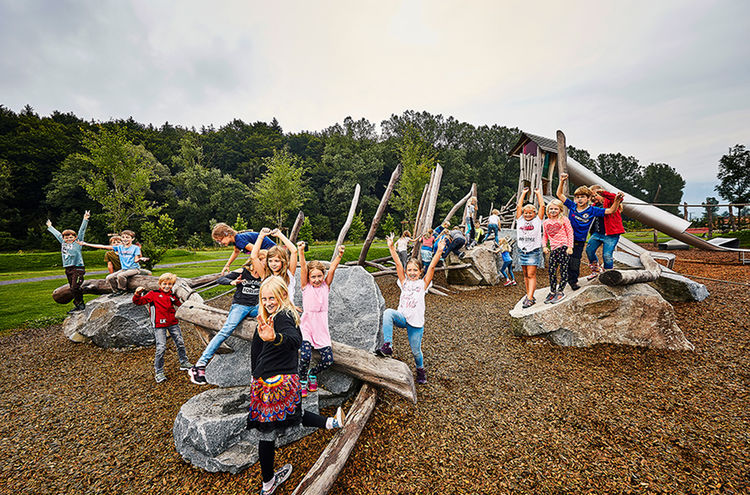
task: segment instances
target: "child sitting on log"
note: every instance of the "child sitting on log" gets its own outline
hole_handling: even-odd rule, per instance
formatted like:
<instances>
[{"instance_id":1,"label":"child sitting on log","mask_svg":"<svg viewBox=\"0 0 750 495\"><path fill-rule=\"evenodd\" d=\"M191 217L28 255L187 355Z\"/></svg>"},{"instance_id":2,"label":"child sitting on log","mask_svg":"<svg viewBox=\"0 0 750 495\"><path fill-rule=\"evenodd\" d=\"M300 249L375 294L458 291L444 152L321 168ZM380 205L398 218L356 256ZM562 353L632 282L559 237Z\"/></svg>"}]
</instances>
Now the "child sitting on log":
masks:
<instances>
[{"instance_id":1,"label":"child sitting on log","mask_svg":"<svg viewBox=\"0 0 750 495\"><path fill-rule=\"evenodd\" d=\"M535 191L539 204L539 209L531 203L524 205L524 200L529 191L529 187L525 187L518 199L516 211L517 231L517 244L520 254L520 260L523 270L526 296L522 304L523 308L529 308L536 303L534 296L537 284L536 271L543 261L542 250L542 225L545 209L541 188Z\"/></svg>"},{"instance_id":2,"label":"child sitting on log","mask_svg":"<svg viewBox=\"0 0 750 495\"><path fill-rule=\"evenodd\" d=\"M613 268L613 255L621 234L625 232L621 216L621 202L624 196L621 192L616 194L606 191L599 185L592 185L590 188L594 205L606 208L606 215L602 218L596 219L593 223L586 249L586 253L590 263L592 274L589 278L594 278L602 272L596 253L598 247L602 245L603 270L609 270Z\"/></svg>"},{"instance_id":3,"label":"child sitting on log","mask_svg":"<svg viewBox=\"0 0 750 495\"><path fill-rule=\"evenodd\" d=\"M261 303L258 316L258 325L252 339L251 354L252 379L247 427L257 429L259 436L258 453L263 482L260 494L269 495L291 475L292 467L289 463L274 472L275 439L285 433L286 428L298 425L326 429L343 428L345 420L342 409L338 408L335 416L327 418L303 409L301 401L301 388L298 370L298 355L302 341L302 335L299 328L299 315L289 298L286 284L280 277L270 276L262 284L260 290Z\"/></svg>"},{"instance_id":4,"label":"child sitting on log","mask_svg":"<svg viewBox=\"0 0 750 495\"><path fill-rule=\"evenodd\" d=\"M434 256L426 272L424 278L420 278L421 268L418 259L412 258L408 261L405 270L402 265L395 249L392 235L387 237L388 248L396 266L397 278L397 283L401 291L398 310L386 309L383 316L382 328L384 343L376 352L381 357L391 357L393 353L392 345L394 325L406 329L409 342L416 365L416 382L424 385L427 381L426 369L424 365L421 344L424 330L425 316L425 295L431 286L435 268L440 258L439 256ZM445 240L441 239L438 245L439 252L445 248Z\"/></svg>"},{"instance_id":5,"label":"child sitting on log","mask_svg":"<svg viewBox=\"0 0 750 495\"><path fill-rule=\"evenodd\" d=\"M234 331L247 315L254 317L258 316L259 293L260 287L265 272L259 272L252 267L251 260L247 261L240 269L233 271L217 280L217 284L237 286L227 318L222 328L211 340L194 366L189 369L188 374L192 383L199 385L204 385L208 383L205 377L205 368L221 345ZM258 255L259 259L265 261L266 250L260 250Z\"/></svg>"},{"instance_id":6,"label":"child sitting on log","mask_svg":"<svg viewBox=\"0 0 750 495\"><path fill-rule=\"evenodd\" d=\"M176 347L180 365L180 370L189 370L192 365L188 360L184 342L178 322L175 316L176 310L182 303L172 291L173 287L178 277L172 273L163 273L158 280L159 290L147 292L143 295L144 287L137 287L132 300L135 305L149 305L148 309L153 326L156 345L154 363L156 384L168 380L164 370L164 357L167 341L167 333L171 337Z\"/></svg>"},{"instance_id":7,"label":"child sitting on log","mask_svg":"<svg viewBox=\"0 0 750 495\"><path fill-rule=\"evenodd\" d=\"M512 265L512 248L507 238L503 237L499 239L498 248L501 253L503 263L499 272L505 277L504 287L517 285L514 275Z\"/></svg>"},{"instance_id":8,"label":"child sitting on log","mask_svg":"<svg viewBox=\"0 0 750 495\"><path fill-rule=\"evenodd\" d=\"M322 262L314 260L307 264L304 253L305 243L301 241L297 243L300 263L300 283L302 290L302 300L303 310L300 326L303 338L301 346L299 374L301 382L301 393L303 397L307 396L308 390L312 392L317 391L317 377L321 371L331 366L334 360L328 320L329 294L334 275L345 251L345 245L340 245L337 255L331 263L327 272ZM312 355L312 348L319 350L321 358L320 363L308 371Z\"/></svg>"},{"instance_id":9,"label":"child sitting on log","mask_svg":"<svg viewBox=\"0 0 750 495\"><path fill-rule=\"evenodd\" d=\"M81 245L93 248L111 250L117 253L120 261L121 269L106 276L106 280L111 286L113 291L112 296L117 296L126 294L129 278L140 273L139 261L148 261L148 258L141 256L141 247L132 243L135 239L135 233L131 230L123 230L120 234L122 245L104 245L87 243L79 241Z\"/></svg>"},{"instance_id":10,"label":"child sitting on log","mask_svg":"<svg viewBox=\"0 0 750 495\"><path fill-rule=\"evenodd\" d=\"M90 211L86 209L78 233L70 229L66 229L61 233L53 227L51 220L46 221L47 229L61 243L61 248L62 264L73 296L74 308L69 311L69 313L85 310L85 305L83 298L83 292L81 287L85 273L85 267L82 255L81 244L83 241L90 216Z\"/></svg>"},{"instance_id":11,"label":"child sitting on log","mask_svg":"<svg viewBox=\"0 0 750 495\"><path fill-rule=\"evenodd\" d=\"M565 297L564 288L567 283L569 256L573 253L573 229L568 218L563 215L563 203L558 199L554 199L547 207L547 218L543 223L543 250L545 254L549 254L549 263L548 268L550 284L549 293L544 302L553 304L559 302ZM560 281L558 286L557 277L558 268L560 273ZM546 247L549 242L550 248Z\"/></svg>"},{"instance_id":12,"label":"child sitting on log","mask_svg":"<svg viewBox=\"0 0 750 495\"><path fill-rule=\"evenodd\" d=\"M231 265L242 251L248 255L252 250L259 236L258 232L243 232L239 233L231 227L225 223L221 222L216 224L212 230L212 238L217 242L223 246L233 245L234 249L229 259L221 271L222 275L229 273ZM271 239L265 238L261 243L261 248L268 250L276 245Z\"/></svg>"}]
</instances>

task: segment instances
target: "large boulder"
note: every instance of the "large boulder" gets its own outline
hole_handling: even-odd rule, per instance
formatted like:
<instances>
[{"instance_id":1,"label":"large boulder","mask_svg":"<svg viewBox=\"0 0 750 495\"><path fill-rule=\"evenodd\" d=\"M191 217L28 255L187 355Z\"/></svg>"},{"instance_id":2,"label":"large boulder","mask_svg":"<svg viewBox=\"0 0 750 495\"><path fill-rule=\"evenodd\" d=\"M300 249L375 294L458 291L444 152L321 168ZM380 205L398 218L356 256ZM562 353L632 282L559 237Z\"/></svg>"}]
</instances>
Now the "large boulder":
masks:
<instances>
[{"instance_id":1,"label":"large boulder","mask_svg":"<svg viewBox=\"0 0 750 495\"><path fill-rule=\"evenodd\" d=\"M155 344L154 333L150 320L148 310L143 306L137 306L132 303L132 294L126 294L121 296L104 295L88 302L84 311L75 312L64 321L62 327L64 334L69 338L77 342L91 342L100 347L107 348L122 348L152 346Z\"/></svg>"},{"instance_id":2,"label":"large boulder","mask_svg":"<svg viewBox=\"0 0 750 495\"><path fill-rule=\"evenodd\" d=\"M257 430L248 430L246 424L249 408L250 387L236 387L234 388L216 388L201 393L193 397L182 406L174 422L173 431L175 446L178 452L185 460L198 467L211 472L223 472L238 473L258 461L258 443ZM283 436L276 440L276 447L286 445L316 431L316 428L306 428L301 426L287 428ZM310 393L303 401L303 409L318 413L318 393Z\"/></svg>"},{"instance_id":3,"label":"large boulder","mask_svg":"<svg viewBox=\"0 0 750 495\"><path fill-rule=\"evenodd\" d=\"M705 285L694 281L665 267L663 267L659 278L650 284L668 301L686 302L695 301L702 301L708 297L709 293ZM618 251L614 253L614 257L616 268L644 269L639 258L623 252Z\"/></svg>"},{"instance_id":4,"label":"large boulder","mask_svg":"<svg viewBox=\"0 0 750 495\"><path fill-rule=\"evenodd\" d=\"M511 311L513 332L520 336L544 336L557 345L567 346L586 347L602 343L620 344L676 350L694 350L694 346L687 340L676 323L673 307L653 288L647 284L636 284L617 287L610 287L597 283L583 282L580 290L566 292L567 297L557 304L542 304L550 288L538 289L535 295L539 302L530 308L523 309L521 299Z\"/></svg>"}]
</instances>

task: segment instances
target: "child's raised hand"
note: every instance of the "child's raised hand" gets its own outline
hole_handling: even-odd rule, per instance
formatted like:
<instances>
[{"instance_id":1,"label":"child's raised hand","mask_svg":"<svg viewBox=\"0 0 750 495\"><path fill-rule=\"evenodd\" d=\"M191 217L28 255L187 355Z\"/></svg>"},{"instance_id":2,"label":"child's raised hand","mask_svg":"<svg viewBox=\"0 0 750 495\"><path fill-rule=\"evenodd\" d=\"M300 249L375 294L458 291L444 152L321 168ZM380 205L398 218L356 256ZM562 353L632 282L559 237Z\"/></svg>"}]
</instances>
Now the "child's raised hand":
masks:
<instances>
[{"instance_id":1,"label":"child's raised hand","mask_svg":"<svg viewBox=\"0 0 750 495\"><path fill-rule=\"evenodd\" d=\"M46 224L47 227L51 227L52 225L52 223L50 219L47 219Z\"/></svg>"},{"instance_id":2,"label":"child's raised hand","mask_svg":"<svg viewBox=\"0 0 750 495\"><path fill-rule=\"evenodd\" d=\"M345 246L342 244L343 245L339 246L338 253L338 257L341 258L342 258L345 251Z\"/></svg>"},{"instance_id":3,"label":"child's raised hand","mask_svg":"<svg viewBox=\"0 0 750 495\"><path fill-rule=\"evenodd\" d=\"M91 215L90 214L90 210L86 210L83 216L83 218L87 220L89 219Z\"/></svg>"}]
</instances>

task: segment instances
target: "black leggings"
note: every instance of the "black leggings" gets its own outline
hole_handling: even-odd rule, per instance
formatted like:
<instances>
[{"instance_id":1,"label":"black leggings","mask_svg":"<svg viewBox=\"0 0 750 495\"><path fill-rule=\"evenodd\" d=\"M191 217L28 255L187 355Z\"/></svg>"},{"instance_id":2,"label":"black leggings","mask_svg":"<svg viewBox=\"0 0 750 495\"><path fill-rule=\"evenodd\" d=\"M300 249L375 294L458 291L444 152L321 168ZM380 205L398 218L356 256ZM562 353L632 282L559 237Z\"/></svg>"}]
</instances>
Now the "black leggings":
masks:
<instances>
[{"instance_id":1,"label":"black leggings","mask_svg":"<svg viewBox=\"0 0 750 495\"><path fill-rule=\"evenodd\" d=\"M552 250L549 257L549 269L550 291L562 291L564 288L568 280L568 269L569 257L566 245ZM560 283L558 287L556 273L559 268L560 274Z\"/></svg>"},{"instance_id":2,"label":"black leggings","mask_svg":"<svg viewBox=\"0 0 750 495\"><path fill-rule=\"evenodd\" d=\"M309 364L310 364L312 356L312 343L303 340L301 347L299 370L300 380L307 380ZM329 346L319 349L321 357L320 362L310 370L309 374L317 377L319 373L332 365L334 360L333 358L332 347Z\"/></svg>"},{"instance_id":3,"label":"black leggings","mask_svg":"<svg viewBox=\"0 0 750 495\"><path fill-rule=\"evenodd\" d=\"M275 441L259 440L258 452L262 475L264 483L269 481L274 478ZM302 425L306 427L314 427L322 429L326 428L327 418L318 414L307 411L304 411L302 417ZM302 407L300 403L299 407Z\"/></svg>"}]
</instances>

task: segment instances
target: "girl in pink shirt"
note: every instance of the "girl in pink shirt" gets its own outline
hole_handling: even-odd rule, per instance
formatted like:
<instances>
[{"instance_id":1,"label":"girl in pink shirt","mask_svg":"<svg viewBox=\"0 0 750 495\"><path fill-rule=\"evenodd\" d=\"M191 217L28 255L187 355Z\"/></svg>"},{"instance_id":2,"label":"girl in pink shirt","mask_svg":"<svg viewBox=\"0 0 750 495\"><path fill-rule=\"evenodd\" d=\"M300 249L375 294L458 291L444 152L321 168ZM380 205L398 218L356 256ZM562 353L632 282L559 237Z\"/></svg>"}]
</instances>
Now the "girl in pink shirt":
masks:
<instances>
[{"instance_id":1,"label":"girl in pink shirt","mask_svg":"<svg viewBox=\"0 0 750 495\"><path fill-rule=\"evenodd\" d=\"M308 390L312 392L317 391L317 377L319 373L333 364L333 355L328 323L328 299L330 288L336 269L340 262L346 247L341 245L336 257L331 263L327 272L322 262L314 260L308 264L305 259L304 252L305 242L297 242L300 266L300 284L302 291L302 298L303 312L301 317L300 328L303 339L300 350L299 372L301 389L301 395L306 398ZM311 360L313 347L320 352L321 361L308 372Z\"/></svg>"},{"instance_id":2,"label":"girl in pink shirt","mask_svg":"<svg viewBox=\"0 0 750 495\"><path fill-rule=\"evenodd\" d=\"M572 226L567 216L562 214L563 204L556 198L547 205L547 218L543 223L543 250L545 254L549 254L549 269L550 291L544 303L557 303L565 297L563 290L567 282L569 257L573 252L573 244L574 240ZM558 286L557 282L556 271L560 271L560 282ZM546 247L549 241L550 248Z\"/></svg>"}]
</instances>

